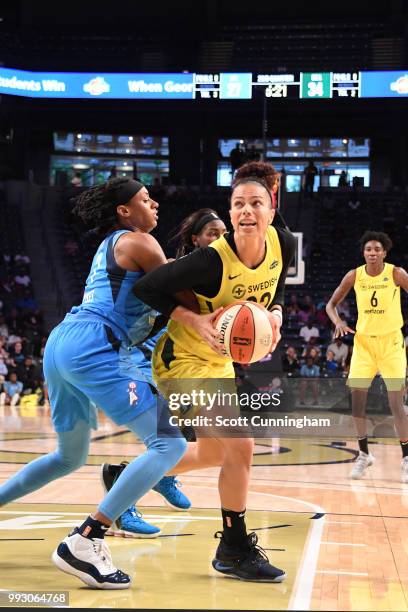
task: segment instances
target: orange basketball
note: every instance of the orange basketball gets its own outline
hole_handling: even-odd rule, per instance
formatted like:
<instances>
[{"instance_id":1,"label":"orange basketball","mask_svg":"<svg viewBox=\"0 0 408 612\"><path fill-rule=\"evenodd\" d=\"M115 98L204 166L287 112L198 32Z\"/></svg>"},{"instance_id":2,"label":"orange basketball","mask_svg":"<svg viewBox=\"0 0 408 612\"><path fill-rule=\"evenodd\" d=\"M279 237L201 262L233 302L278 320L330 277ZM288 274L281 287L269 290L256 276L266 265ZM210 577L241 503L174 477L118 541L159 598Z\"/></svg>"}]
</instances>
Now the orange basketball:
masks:
<instances>
[{"instance_id":1,"label":"orange basketball","mask_svg":"<svg viewBox=\"0 0 408 612\"><path fill-rule=\"evenodd\" d=\"M266 310L263 306L251 301L236 301L223 309L216 319L215 325L221 336L219 340L224 354L236 362L245 364L257 362L268 354L273 338L273 333Z\"/></svg>"}]
</instances>

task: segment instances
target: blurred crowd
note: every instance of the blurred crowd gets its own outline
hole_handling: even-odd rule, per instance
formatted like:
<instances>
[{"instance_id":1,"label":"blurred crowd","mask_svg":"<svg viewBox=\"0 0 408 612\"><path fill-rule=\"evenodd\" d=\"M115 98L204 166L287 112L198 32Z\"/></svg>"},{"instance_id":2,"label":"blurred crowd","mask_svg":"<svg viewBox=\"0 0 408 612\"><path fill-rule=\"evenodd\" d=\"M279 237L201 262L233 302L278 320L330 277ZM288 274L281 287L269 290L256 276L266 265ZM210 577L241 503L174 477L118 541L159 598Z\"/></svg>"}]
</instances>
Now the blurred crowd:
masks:
<instances>
[{"instance_id":1,"label":"blurred crowd","mask_svg":"<svg viewBox=\"0 0 408 612\"><path fill-rule=\"evenodd\" d=\"M36 405L43 404L46 400L42 368L42 359L47 336L44 330L42 316L33 294L30 273L30 259L24 252L16 253L3 252L0 256L0 411L4 410L4 405L30 404Z\"/></svg>"}]
</instances>

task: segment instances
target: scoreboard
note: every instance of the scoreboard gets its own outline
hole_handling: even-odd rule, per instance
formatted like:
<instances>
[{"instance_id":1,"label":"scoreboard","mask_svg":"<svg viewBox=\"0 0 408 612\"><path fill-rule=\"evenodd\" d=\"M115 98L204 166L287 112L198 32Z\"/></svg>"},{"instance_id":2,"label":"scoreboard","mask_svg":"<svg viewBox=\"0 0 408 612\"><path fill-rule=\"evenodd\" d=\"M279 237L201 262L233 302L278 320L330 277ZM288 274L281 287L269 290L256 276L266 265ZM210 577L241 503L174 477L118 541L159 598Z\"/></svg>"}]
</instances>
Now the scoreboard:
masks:
<instances>
[{"instance_id":1,"label":"scoreboard","mask_svg":"<svg viewBox=\"0 0 408 612\"><path fill-rule=\"evenodd\" d=\"M251 99L259 90L268 98L311 99L350 98L386 97L408 97L408 71L391 71L373 72L351 71L349 72L303 72L283 74L222 73L218 74L194 74L194 93L196 98Z\"/></svg>"},{"instance_id":2,"label":"scoreboard","mask_svg":"<svg viewBox=\"0 0 408 612\"><path fill-rule=\"evenodd\" d=\"M0 67L0 94L38 98L121 99L190 99L251 100L258 94L267 98L288 99L378 98L398 97L403 98L408 97L408 71L296 72L284 74L248 73L237 72L233 73L108 73L38 72Z\"/></svg>"}]
</instances>

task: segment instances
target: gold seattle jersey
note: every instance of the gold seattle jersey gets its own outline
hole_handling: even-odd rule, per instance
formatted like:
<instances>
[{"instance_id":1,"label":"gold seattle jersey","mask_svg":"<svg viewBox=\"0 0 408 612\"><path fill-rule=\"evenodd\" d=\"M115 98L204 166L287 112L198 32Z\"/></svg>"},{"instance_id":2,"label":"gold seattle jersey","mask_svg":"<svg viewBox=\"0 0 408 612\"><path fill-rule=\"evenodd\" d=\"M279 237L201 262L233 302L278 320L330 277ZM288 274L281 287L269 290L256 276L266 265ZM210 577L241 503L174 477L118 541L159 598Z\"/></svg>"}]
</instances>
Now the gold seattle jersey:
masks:
<instances>
[{"instance_id":1,"label":"gold seattle jersey","mask_svg":"<svg viewBox=\"0 0 408 612\"><path fill-rule=\"evenodd\" d=\"M379 275L375 276L368 275L364 264L356 269L356 277L354 287L356 297L358 312L358 319L356 329L359 334L378 336L388 334L401 328L403 324L400 296L400 287L395 284L393 277L393 272L394 266L386 262L383 270Z\"/></svg>"},{"instance_id":2,"label":"gold seattle jersey","mask_svg":"<svg viewBox=\"0 0 408 612\"><path fill-rule=\"evenodd\" d=\"M269 309L272 304L278 282L283 268L281 245L276 229L270 225L266 237L266 252L264 261L255 269L251 269L245 266L234 252L224 237L218 239L208 246L217 251L222 261L223 268L221 284L218 292L215 296L210 298L194 292L200 307L201 314L207 314L214 311L219 307L224 307L238 300L247 300L254 301ZM195 331L172 320L168 324L168 334L173 341L202 359L216 363L225 363L229 358L218 355Z\"/></svg>"}]
</instances>

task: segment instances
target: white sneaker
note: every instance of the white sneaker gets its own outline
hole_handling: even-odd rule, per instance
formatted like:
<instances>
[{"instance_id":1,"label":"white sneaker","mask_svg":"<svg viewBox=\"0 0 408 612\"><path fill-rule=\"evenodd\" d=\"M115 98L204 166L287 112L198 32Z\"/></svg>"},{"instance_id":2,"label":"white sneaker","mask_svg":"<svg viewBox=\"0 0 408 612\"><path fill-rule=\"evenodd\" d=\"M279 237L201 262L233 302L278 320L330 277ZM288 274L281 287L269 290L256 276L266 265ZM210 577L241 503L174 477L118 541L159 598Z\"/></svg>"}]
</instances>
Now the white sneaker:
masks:
<instances>
[{"instance_id":1,"label":"white sneaker","mask_svg":"<svg viewBox=\"0 0 408 612\"><path fill-rule=\"evenodd\" d=\"M59 569L66 573L76 576L86 584L95 588L104 589L122 589L129 588L131 583L131 578L113 565L109 549L104 539L90 538L84 538L76 529L63 540L52 554L52 560Z\"/></svg>"},{"instance_id":2,"label":"white sneaker","mask_svg":"<svg viewBox=\"0 0 408 612\"><path fill-rule=\"evenodd\" d=\"M404 457L401 462L401 479L402 483L404 483L408 484L408 456L406 457Z\"/></svg>"},{"instance_id":3,"label":"white sneaker","mask_svg":"<svg viewBox=\"0 0 408 612\"><path fill-rule=\"evenodd\" d=\"M355 479L361 479L367 467L371 466L374 462L374 457L371 453L367 454L361 451L360 451L354 464L353 469L350 474L350 478Z\"/></svg>"}]
</instances>

